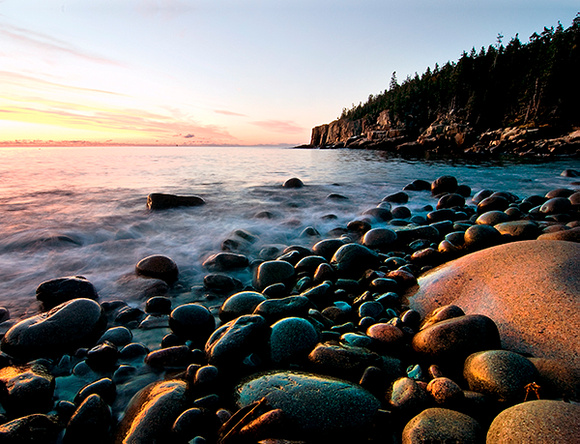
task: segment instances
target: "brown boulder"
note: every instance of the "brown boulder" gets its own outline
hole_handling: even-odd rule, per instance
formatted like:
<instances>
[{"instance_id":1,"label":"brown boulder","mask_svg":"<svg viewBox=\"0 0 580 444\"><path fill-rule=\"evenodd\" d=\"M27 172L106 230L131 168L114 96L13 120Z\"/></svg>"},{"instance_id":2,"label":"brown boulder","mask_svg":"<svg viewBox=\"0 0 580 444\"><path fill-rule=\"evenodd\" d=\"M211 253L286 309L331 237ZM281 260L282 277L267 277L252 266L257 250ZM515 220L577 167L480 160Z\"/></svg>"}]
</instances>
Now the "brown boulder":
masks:
<instances>
[{"instance_id":1,"label":"brown boulder","mask_svg":"<svg viewBox=\"0 0 580 444\"><path fill-rule=\"evenodd\" d=\"M445 264L421 277L416 288L408 294L410 307L424 315L443 305L454 304L460 307L468 314L482 314L491 317L498 327L504 348L532 354L537 357L560 359L576 367L580 367L580 284L577 276L580 265L580 247L577 243L558 241L543 241L536 240L510 243L479 251Z\"/></svg>"}]
</instances>

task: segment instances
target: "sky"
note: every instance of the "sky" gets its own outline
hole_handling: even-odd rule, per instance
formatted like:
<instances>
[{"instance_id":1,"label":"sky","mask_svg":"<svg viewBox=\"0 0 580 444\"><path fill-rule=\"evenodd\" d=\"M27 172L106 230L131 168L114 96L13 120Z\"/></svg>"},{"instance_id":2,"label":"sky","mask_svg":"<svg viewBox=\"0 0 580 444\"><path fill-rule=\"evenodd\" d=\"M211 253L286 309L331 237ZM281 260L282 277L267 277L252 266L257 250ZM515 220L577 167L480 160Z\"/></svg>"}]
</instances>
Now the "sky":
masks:
<instances>
[{"instance_id":1,"label":"sky","mask_svg":"<svg viewBox=\"0 0 580 444\"><path fill-rule=\"evenodd\" d=\"M523 42L546 26L569 26L580 8L577 0L267 0L0 0L0 144L78 141L89 144L294 145L309 143L312 127L335 120L347 108L387 89L393 71L400 81L435 65L457 60L463 51L495 44L499 33L506 44L517 33Z\"/></svg>"}]
</instances>

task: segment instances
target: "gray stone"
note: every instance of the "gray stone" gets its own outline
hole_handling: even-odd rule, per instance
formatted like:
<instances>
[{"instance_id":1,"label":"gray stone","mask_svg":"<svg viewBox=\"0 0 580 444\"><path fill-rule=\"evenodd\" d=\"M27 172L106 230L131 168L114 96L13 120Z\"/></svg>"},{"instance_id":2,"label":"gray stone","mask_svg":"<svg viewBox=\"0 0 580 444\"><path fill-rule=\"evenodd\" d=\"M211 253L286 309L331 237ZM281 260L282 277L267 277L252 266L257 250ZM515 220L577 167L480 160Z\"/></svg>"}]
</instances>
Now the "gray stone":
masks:
<instances>
[{"instance_id":1,"label":"gray stone","mask_svg":"<svg viewBox=\"0 0 580 444\"><path fill-rule=\"evenodd\" d=\"M271 329L270 342L271 358L273 362L280 363L291 362L305 358L317 343L319 339L319 335L311 323L302 318L296 317L288 317L278 321L272 325Z\"/></svg>"},{"instance_id":2,"label":"gray stone","mask_svg":"<svg viewBox=\"0 0 580 444\"><path fill-rule=\"evenodd\" d=\"M273 284L279 283L288 284L293 280L295 273L294 267L288 262L281 260L274 260L272 261L267 261L260 264L257 271L255 281L255 287L260 291Z\"/></svg>"},{"instance_id":3,"label":"gray stone","mask_svg":"<svg viewBox=\"0 0 580 444\"><path fill-rule=\"evenodd\" d=\"M342 276L347 277L358 278L365 271L370 268L375 268L378 264L378 256L375 252L360 244L351 243L342 246L336 251L331 261L331 265L335 266L338 272Z\"/></svg>"},{"instance_id":4,"label":"gray stone","mask_svg":"<svg viewBox=\"0 0 580 444\"><path fill-rule=\"evenodd\" d=\"M227 298L221 306L219 312L219 317L224 323L243 315L252 314L257 306L262 302L266 301L266 297L262 294L254 291L242 291Z\"/></svg>"}]
</instances>

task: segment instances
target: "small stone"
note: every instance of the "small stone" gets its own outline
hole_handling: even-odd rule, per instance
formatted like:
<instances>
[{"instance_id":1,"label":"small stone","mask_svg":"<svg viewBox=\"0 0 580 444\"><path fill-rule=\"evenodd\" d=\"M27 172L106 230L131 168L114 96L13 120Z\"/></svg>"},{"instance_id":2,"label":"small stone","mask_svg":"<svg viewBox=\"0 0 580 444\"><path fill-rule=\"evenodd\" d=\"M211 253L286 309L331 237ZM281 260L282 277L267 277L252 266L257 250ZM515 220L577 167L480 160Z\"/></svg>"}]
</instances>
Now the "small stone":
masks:
<instances>
[{"instance_id":1,"label":"small stone","mask_svg":"<svg viewBox=\"0 0 580 444\"><path fill-rule=\"evenodd\" d=\"M255 281L255 286L258 290L262 290L270 285L278 283L289 284L293 281L295 274L295 270L291 263L281 260L275 260L271 261L267 261L260 264L257 271Z\"/></svg>"},{"instance_id":2,"label":"small stone","mask_svg":"<svg viewBox=\"0 0 580 444\"><path fill-rule=\"evenodd\" d=\"M365 271L378 265L378 255L373 251L362 245L351 243L341 246L335 253L331 261L331 265L335 266L338 272L343 276L357 278Z\"/></svg>"},{"instance_id":3,"label":"small stone","mask_svg":"<svg viewBox=\"0 0 580 444\"><path fill-rule=\"evenodd\" d=\"M465 243L466 247L472 250L478 250L494 246L500 243L501 239L501 235L497 229L489 225L473 225L467 229L464 235Z\"/></svg>"},{"instance_id":4,"label":"small stone","mask_svg":"<svg viewBox=\"0 0 580 444\"><path fill-rule=\"evenodd\" d=\"M312 306L311 301L305 296L290 296L283 298L266 300L260 303L254 310L253 314L259 315L265 318L269 323L287 317L303 317L307 315L308 311Z\"/></svg>"},{"instance_id":5,"label":"small stone","mask_svg":"<svg viewBox=\"0 0 580 444\"><path fill-rule=\"evenodd\" d=\"M441 176L431 183L431 195L436 196L445 193L454 193L458 187L458 183L456 178L452 176Z\"/></svg>"},{"instance_id":6,"label":"small stone","mask_svg":"<svg viewBox=\"0 0 580 444\"><path fill-rule=\"evenodd\" d=\"M465 205L465 199L462 195L454 193L449 193L442 196L439 200L437 204L436 209L452 208L456 207L460 208Z\"/></svg>"},{"instance_id":7,"label":"small stone","mask_svg":"<svg viewBox=\"0 0 580 444\"><path fill-rule=\"evenodd\" d=\"M540 208L540 212L544 214L550 215L554 214L567 213L572 209L572 205L569 199L565 197L555 197L546 201Z\"/></svg>"},{"instance_id":8,"label":"small stone","mask_svg":"<svg viewBox=\"0 0 580 444\"><path fill-rule=\"evenodd\" d=\"M218 292L227 292L243 288L243 283L239 280L227 275L221 274L209 274L204 277L204 286L206 289Z\"/></svg>"},{"instance_id":9,"label":"small stone","mask_svg":"<svg viewBox=\"0 0 580 444\"><path fill-rule=\"evenodd\" d=\"M82 276L76 276L72 277L65 277L51 280L41 283L36 290L36 298L42 305L43 311L50 310L58 305L73 299L82 298L97 300L99 296L92 283Z\"/></svg>"},{"instance_id":10,"label":"small stone","mask_svg":"<svg viewBox=\"0 0 580 444\"><path fill-rule=\"evenodd\" d=\"M401 204L404 204L408 202L409 198L408 194L404 192L398 192L387 196L382 199L385 202Z\"/></svg>"},{"instance_id":11,"label":"small stone","mask_svg":"<svg viewBox=\"0 0 580 444\"><path fill-rule=\"evenodd\" d=\"M429 398L424 388L414 379L407 377L403 377L394 381L391 391L389 402L392 407L398 411L406 415L412 415L416 414L425 408L429 402Z\"/></svg>"},{"instance_id":12,"label":"small stone","mask_svg":"<svg viewBox=\"0 0 580 444\"><path fill-rule=\"evenodd\" d=\"M150 193L147 198L147 208L151 210L162 210L186 206L185 207L199 206L205 204L205 202L201 197L195 196L179 196L170 194L156 193Z\"/></svg>"},{"instance_id":13,"label":"small stone","mask_svg":"<svg viewBox=\"0 0 580 444\"><path fill-rule=\"evenodd\" d=\"M324 257L328 261L330 261L337 250L343 245L344 245L344 241L337 239L324 239L315 244L312 248L312 252L316 255Z\"/></svg>"},{"instance_id":14,"label":"small stone","mask_svg":"<svg viewBox=\"0 0 580 444\"><path fill-rule=\"evenodd\" d=\"M209 310L200 304L194 303L190 303L179 306L171 312L169 320L169 325L173 332L179 336L193 341L197 344L203 344L215 328L215 319Z\"/></svg>"},{"instance_id":15,"label":"small stone","mask_svg":"<svg viewBox=\"0 0 580 444\"><path fill-rule=\"evenodd\" d=\"M91 368L98 371L104 371L114 369L118 356L118 348L112 343L106 341L92 348L87 352L86 361Z\"/></svg>"},{"instance_id":16,"label":"small stone","mask_svg":"<svg viewBox=\"0 0 580 444\"><path fill-rule=\"evenodd\" d=\"M304 184L299 178L290 178L285 181L283 185L283 188L301 188L305 185Z\"/></svg>"},{"instance_id":17,"label":"small stone","mask_svg":"<svg viewBox=\"0 0 580 444\"><path fill-rule=\"evenodd\" d=\"M464 393L460 386L451 379L444 377L437 377L428 382L427 390L438 405L451 407L457 406L460 401L464 399Z\"/></svg>"},{"instance_id":18,"label":"small stone","mask_svg":"<svg viewBox=\"0 0 580 444\"><path fill-rule=\"evenodd\" d=\"M494 210L493 211L489 211L482 214L476 219L476 224L483 225L490 225L494 226L503 222L507 222L509 219L509 215L502 211Z\"/></svg>"},{"instance_id":19,"label":"small stone","mask_svg":"<svg viewBox=\"0 0 580 444\"><path fill-rule=\"evenodd\" d=\"M125 327L120 326L108 329L100 338L97 342L98 344L103 343L107 341L113 344L118 347L121 347L126 345L132 341L133 337L132 331Z\"/></svg>"},{"instance_id":20,"label":"small stone","mask_svg":"<svg viewBox=\"0 0 580 444\"><path fill-rule=\"evenodd\" d=\"M101 378L84 386L79 390L74 399L75 404L79 405L92 394L97 394L104 401L111 406L115 400L117 395L116 386L110 378Z\"/></svg>"},{"instance_id":21,"label":"small stone","mask_svg":"<svg viewBox=\"0 0 580 444\"><path fill-rule=\"evenodd\" d=\"M395 231L388 228L375 228L366 232L362 239L362 244L367 247L371 249L386 250L392 246L396 242L397 238L397 234Z\"/></svg>"},{"instance_id":22,"label":"small stone","mask_svg":"<svg viewBox=\"0 0 580 444\"><path fill-rule=\"evenodd\" d=\"M382 362L381 357L377 354L365 348L352 346L344 344L336 344L329 342L317 344L308 357L309 360L320 372L339 377L348 378L354 377L359 378L367 367L372 366L382 367Z\"/></svg>"},{"instance_id":23,"label":"small stone","mask_svg":"<svg viewBox=\"0 0 580 444\"><path fill-rule=\"evenodd\" d=\"M62 428L54 417L43 414L33 414L21 417L0 425L0 442L9 444L34 443L51 443L56 442L58 436Z\"/></svg>"},{"instance_id":24,"label":"small stone","mask_svg":"<svg viewBox=\"0 0 580 444\"><path fill-rule=\"evenodd\" d=\"M288 317L278 321L272 325L271 329L270 342L271 358L273 362L280 363L291 362L301 358L305 358L317 343L319 339L319 335L310 322L302 318L294 317Z\"/></svg>"},{"instance_id":25,"label":"small stone","mask_svg":"<svg viewBox=\"0 0 580 444\"><path fill-rule=\"evenodd\" d=\"M495 210L500 211L504 211L508 208L509 204L509 200L499 195L492 195L480 201L477 205L477 214L482 214L486 212Z\"/></svg>"},{"instance_id":26,"label":"small stone","mask_svg":"<svg viewBox=\"0 0 580 444\"><path fill-rule=\"evenodd\" d=\"M177 281L179 273L176 263L169 257L161 255L153 255L145 258L138 262L136 266L136 273L141 276L163 280L165 282L170 285Z\"/></svg>"},{"instance_id":27,"label":"small stone","mask_svg":"<svg viewBox=\"0 0 580 444\"><path fill-rule=\"evenodd\" d=\"M151 314L170 314L172 305L171 299L167 297L163 296L156 296L149 298L146 302L145 312Z\"/></svg>"},{"instance_id":28,"label":"small stone","mask_svg":"<svg viewBox=\"0 0 580 444\"><path fill-rule=\"evenodd\" d=\"M227 252L222 252L210 256L203 262L202 266L210 271L215 271L219 272L224 271L234 270L242 268L246 268L249 264L249 260L245 255Z\"/></svg>"},{"instance_id":29,"label":"small stone","mask_svg":"<svg viewBox=\"0 0 580 444\"><path fill-rule=\"evenodd\" d=\"M159 349L151 352L147 355L144 362L148 365L153 368L165 369L166 368L185 368L194 360L190 349L185 344L176 346Z\"/></svg>"}]
</instances>

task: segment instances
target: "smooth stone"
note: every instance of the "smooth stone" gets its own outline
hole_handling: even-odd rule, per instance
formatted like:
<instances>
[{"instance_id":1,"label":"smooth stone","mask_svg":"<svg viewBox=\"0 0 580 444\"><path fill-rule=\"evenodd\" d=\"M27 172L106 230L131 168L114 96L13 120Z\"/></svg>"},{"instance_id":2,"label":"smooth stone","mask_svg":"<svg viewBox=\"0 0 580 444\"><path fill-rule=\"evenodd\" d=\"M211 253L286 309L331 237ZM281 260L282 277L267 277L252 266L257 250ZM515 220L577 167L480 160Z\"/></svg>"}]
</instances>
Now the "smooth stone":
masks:
<instances>
[{"instance_id":1,"label":"smooth stone","mask_svg":"<svg viewBox=\"0 0 580 444\"><path fill-rule=\"evenodd\" d=\"M509 200L501 195L496 195L494 194L480 201L477 205L477 214L482 214L489 211L505 211L509 206Z\"/></svg>"},{"instance_id":2,"label":"smooth stone","mask_svg":"<svg viewBox=\"0 0 580 444\"><path fill-rule=\"evenodd\" d=\"M212 290L218 292L227 292L243 288L243 283L239 280L227 275L213 273L215 274L209 274L205 276L203 282L206 289Z\"/></svg>"},{"instance_id":3,"label":"smooth stone","mask_svg":"<svg viewBox=\"0 0 580 444\"><path fill-rule=\"evenodd\" d=\"M531 240L537 238L540 233L540 228L535 222L528 220L519 220L515 221L510 221L504 222L494 225L494 227L501 235L509 235L515 240Z\"/></svg>"},{"instance_id":4,"label":"smooth stone","mask_svg":"<svg viewBox=\"0 0 580 444\"><path fill-rule=\"evenodd\" d=\"M551 400L535 400L518 404L503 411L494 419L488 431L486 443L491 444L502 444L507 442L536 444L553 443L572 443L577 442L580 435L580 405Z\"/></svg>"},{"instance_id":5,"label":"smooth stone","mask_svg":"<svg viewBox=\"0 0 580 444\"><path fill-rule=\"evenodd\" d=\"M53 416L42 414L32 414L30 415L21 417L0 425L0 442L8 444L14 444L37 443L49 444L56 443L59 434L62 428Z\"/></svg>"},{"instance_id":6,"label":"smooth stone","mask_svg":"<svg viewBox=\"0 0 580 444\"><path fill-rule=\"evenodd\" d=\"M261 316L270 322L287 317L303 317L307 315L308 311L312 306L311 301L305 296L296 295L278 299L271 299L261 302L254 310L253 314Z\"/></svg>"},{"instance_id":7,"label":"smooth stone","mask_svg":"<svg viewBox=\"0 0 580 444\"><path fill-rule=\"evenodd\" d=\"M312 248L312 252L316 255L324 257L328 261L330 261L337 250L343 245L344 245L344 241L339 239L324 239L315 244Z\"/></svg>"},{"instance_id":8,"label":"smooth stone","mask_svg":"<svg viewBox=\"0 0 580 444\"><path fill-rule=\"evenodd\" d=\"M574 368L559 360L540 358L528 358L536 368L539 374L540 378L537 382L540 387L539 391L541 398L571 400L576 402L580 402L580 368Z\"/></svg>"},{"instance_id":9,"label":"smooth stone","mask_svg":"<svg viewBox=\"0 0 580 444\"><path fill-rule=\"evenodd\" d=\"M382 201L391 203L404 204L408 202L409 198L408 194L404 192L396 192L398 193L391 194L383 198Z\"/></svg>"},{"instance_id":10,"label":"smooth stone","mask_svg":"<svg viewBox=\"0 0 580 444\"><path fill-rule=\"evenodd\" d=\"M441 321L419 331L412 339L412 347L416 352L437 362L448 364L452 362L461 363L469 355L480 350L496 349L500 347L500 336L496 325L489 317L481 315L466 315Z\"/></svg>"},{"instance_id":11,"label":"smooth stone","mask_svg":"<svg viewBox=\"0 0 580 444\"><path fill-rule=\"evenodd\" d=\"M210 271L215 271L219 272L224 271L234 270L242 268L246 268L249 264L249 260L245 255L228 252L222 252L211 255L203 262L202 266Z\"/></svg>"},{"instance_id":12,"label":"smooth stone","mask_svg":"<svg viewBox=\"0 0 580 444\"><path fill-rule=\"evenodd\" d=\"M215 329L215 319L209 310L201 304L195 303L190 303L176 307L171 313L169 319L169 326L174 333L183 338L192 340L197 344L203 344Z\"/></svg>"},{"instance_id":13,"label":"smooth stone","mask_svg":"<svg viewBox=\"0 0 580 444\"><path fill-rule=\"evenodd\" d=\"M73 351L83 345L92 344L102 333L106 325L106 320L104 312L98 303L90 299L74 299L59 305L47 312L22 320L7 331L2 340L1 347L3 351L12 356L24 359L31 359L62 354L68 351Z\"/></svg>"},{"instance_id":14,"label":"smooth stone","mask_svg":"<svg viewBox=\"0 0 580 444\"><path fill-rule=\"evenodd\" d=\"M482 214L477 217L475 223L479 225L490 225L494 226L500 223L509 221L509 215L502 211L492 210L494 211L489 211Z\"/></svg>"},{"instance_id":15,"label":"smooth stone","mask_svg":"<svg viewBox=\"0 0 580 444\"><path fill-rule=\"evenodd\" d=\"M438 405L453 407L458 405L464 398L464 393L460 386L454 381L446 377L436 377L430 381L427 386L427 391L432 397Z\"/></svg>"},{"instance_id":16,"label":"smooth stone","mask_svg":"<svg viewBox=\"0 0 580 444\"><path fill-rule=\"evenodd\" d=\"M186 381L174 380L156 382L149 385L137 393L132 399L116 431L113 442L117 444L128 443L159 443L166 442L176 418L188 407L187 385Z\"/></svg>"},{"instance_id":17,"label":"smooth stone","mask_svg":"<svg viewBox=\"0 0 580 444\"><path fill-rule=\"evenodd\" d=\"M288 317L278 321L271 326L270 345L270 353L272 361L279 363L291 362L305 358L318 342L320 336L311 323L302 318L296 317Z\"/></svg>"},{"instance_id":18,"label":"smooth stone","mask_svg":"<svg viewBox=\"0 0 580 444\"><path fill-rule=\"evenodd\" d=\"M471 250L479 250L494 246L500 243L502 237L499 231L490 225L483 225L473 225L466 230L464 234L464 241L467 248Z\"/></svg>"},{"instance_id":19,"label":"smooth stone","mask_svg":"<svg viewBox=\"0 0 580 444\"><path fill-rule=\"evenodd\" d=\"M527 359L516 353L505 350L487 350L472 354L465 361L463 374L471 390L485 394L498 401L512 403L523 402L525 398L525 385L538 381L539 375L533 364Z\"/></svg>"},{"instance_id":20,"label":"smooth stone","mask_svg":"<svg viewBox=\"0 0 580 444\"><path fill-rule=\"evenodd\" d=\"M485 444L485 432L477 421L468 415L452 410L441 408L428 408L413 418L408 422L403 430L402 437L402 444L445 443L462 443Z\"/></svg>"},{"instance_id":21,"label":"smooth stone","mask_svg":"<svg viewBox=\"0 0 580 444\"><path fill-rule=\"evenodd\" d=\"M131 331L127 328L122 326L110 328L98 339L97 344L103 343L107 341L119 347L125 346L132 341L133 335Z\"/></svg>"},{"instance_id":22,"label":"smooth stone","mask_svg":"<svg viewBox=\"0 0 580 444\"><path fill-rule=\"evenodd\" d=\"M170 314L172 306L172 302L170 298L163 296L155 296L150 298L146 301L145 312L149 314Z\"/></svg>"},{"instance_id":23,"label":"smooth stone","mask_svg":"<svg viewBox=\"0 0 580 444\"><path fill-rule=\"evenodd\" d=\"M498 327L502 341L502 348L530 354L537 357L559 359L578 368L580 364L580 352L577 345L580 341L580 284L577 276L580 265L580 244L569 242L536 240L510 243L473 253L443 265L437 269L421 276L418 281L419 286L408 294L409 305L424 315L443 305L454 304L460 307L468 314L477 313L490 316ZM538 300L547 302L538 306Z\"/></svg>"},{"instance_id":24,"label":"smooth stone","mask_svg":"<svg viewBox=\"0 0 580 444\"><path fill-rule=\"evenodd\" d=\"M425 388L412 378L406 377L402 377L395 380L390 391L389 404L397 411L405 415L414 415L418 413L428 406L430 400Z\"/></svg>"},{"instance_id":25,"label":"smooth stone","mask_svg":"<svg viewBox=\"0 0 580 444\"><path fill-rule=\"evenodd\" d=\"M108 440L112 423L112 416L110 407L104 402L100 396L96 394L92 394L85 399L77 408L67 424L65 435L63 439L63 444L75 444L80 442L90 444L98 444L109 441Z\"/></svg>"},{"instance_id":26,"label":"smooth stone","mask_svg":"<svg viewBox=\"0 0 580 444\"><path fill-rule=\"evenodd\" d=\"M65 277L51 280L41 283L36 290L36 298L42 305L43 311L49 310L58 305L73 299L82 298L97 300L99 296L92 283L82 276L76 276L72 277Z\"/></svg>"},{"instance_id":27,"label":"smooth stone","mask_svg":"<svg viewBox=\"0 0 580 444\"><path fill-rule=\"evenodd\" d=\"M360 386L344 381L314 374L291 372L278 372L255 377L243 383L236 388L237 403L241 408L265 398L269 406L274 409L281 409L285 418L296 427L296 432L303 437L335 435L355 431L363 430L370 425L380 406L379 401L371 394Z\"/></svg>"},{"instance_id":28,"label":"smooth stone","mask_svg":"<svg viewBox=\"0 0 580 444\"><path fill-rule=\"evenodd\" d=\"M353 243L349 243L340 247L335 253L331 261L331 265L335 266L339 274L344 277L358 278L367 269L376 267L379 261L377 253L362 245Z\"/></svg>"},{"instance_id":29,"label":"smooth stone","mask_svg":"<svg viewBox=\"0 0 580 444\"><path fill-rule=\"evenodd\" d=\"M458 187L458 183L456 177L445 175L447 176L441 176L434 180L431 184L431 195L436 196L445 193L454 193Z\"/></svg>"},{"instance_id":30,"label":"smooth stone","mask_svg":"<svg viewBox=\"0 0 580 444\"><path fill-rule=\"evenodd\" d=\"M370 326L366 331L366 335L376 341L380 348L394 351L403 344L405 335L401 329L389 323L378 323Z\"/></svg>"},{"instance_id":31,"label":"smooth stone","mask_svg":"<svg viewBox=\"0 0 580 444\"><path fill-rule=\"evenodd\" d=\"M116 384L110 378L104 377L90 383L81 388L75 396L74 403L78 405L80 404L91 395L96 394L109 405L113 404L117 396Z\"/></svg>"},{"instance_id":32,"label":"smooth stone","mask_svg":"<svg viewBox=\"0 0 580 444\"><path fill-rule=\"evenodd\" d=\"M151 278L159 279L170 285L177 281L179 273L177 265L171 258L161 255L151 255L139 261L136 266L135 270L138 275Z\"/></svg>"},{"instance_id":33,"label":"smooth stone","mask_svg":"<svg viewBox=\"0 0 580 444\"><path fill-rule=\"evenodd\" d=\"M367 247L371 249L385 250L391 246L396 242L397 238L397 234L395 231L388 228L375 228L366 232L362 239L362 244Z\"/></svg>"},{"instance_id":34,"label":"smooth stone","mask_svg":"<svg viewBox=\"0 0 580 444\"><path fill-rule=\"evenodd\" d=\"M571 242L580 243L580 227L573 227L575 228L548 233L542 234L536 239L543 241L566 241Z\"/></svg>"},{"instance_id":35,"label":"smooth stone","mask_svg":"<svg viewBox=\"0 0 580 444\"><path fill-rule=\"evenodd\" d=\"M218 367L222 364L234 363L238 363L260 345L259 339L263 337L267 327L265 319L261 316L257 315L243 315L225 324L217 329L209 338L205 346L205 350L209 363Z\"/></svg>"},{"instance_id":36,"label":"smooth stone","mask_svg":"<svg viewBox=\"0 0 580 444\"><path fill-rule=\"evenodd\" d=\"M416 240L420 239L424 239L428 240L432 242L437 242L441 239L441 235L438 230L434 227L427 225L428 226L423 226L406 229L397 230L397 237L399 242L406 245Z\"/></svg>"},{"instance_id":37,"label":"smooth stone","mask_svg":"<svg viewBox=\"0 0 580 444\"><path fill-rule=\"evenodd\" d=\"M287 179L283 184L283 188L301 188L305 185L304 184L299 178L293 178Z\"/></svg>"},{"instance_id":38,"label":"smooth stone","mask_svg":"<svg viewBox=\"0 0 580 444\"><path fill-rule=\"evenodd\" d=\"M207 415L201 408L191 408L184 411L176 420L172 427L172 437L173 437L180 442L185 442L192 443L188 440L194 438L198 432L205 433L210 425L207 420Z\"/></svg>"},{"instance_id":39,"label":"smooth stone","mask_svg":"<svg viewBox=\"0 0 580 444\"><path fill-rule=\"evenodd\" d=\"M565 213L569 212L572 208L572 204L567 197L555 197L546 201L540 208L540 212L547 215Z\"/></svg>"},{"instance_id":40,"label":"smooth stone","mask_svg":"<svg viewBox=\"0 0 580 444\"><path fill-rule=\"evenodd\" d=\"M421 326L421 330L425 329L437 323L445 320L463 316L465 315L464 311L459 307L455 305L447 305L435 309L435 310L426 317Z\"/></svg>"},{"instance_id":41,"label":"smooth stone","mask_svg":"<svg viewBox=\"0 0 580 444\"><path fill-rule=\"evenodd\" d=\"M391 212L393 219L397 219L404 220L410 218L412 215L410 209L404 206L399 206L392 209Z\"/></svg>"},{"instance_id":42,"label":"smooth stone","mask_svg":"<svg viewBox=\"0 0 580 444\"><path fill-rule=\"evenodd\" d=\"M389 206L388 208L382 207L378 207L372 208L363 211L362 216L369 216L373 218L377 221L390 221L393 217ZM383 204L387 204L384 201Z\"/></svg>"},{"instance_id":43,"label":"smooth stone","mask_svg":"<svg viewBox=\"0 0 580 444\"><path fill-rule=\"evenodd\" d=\"M205 204L205 202L201 197L195 196L179 196L170 194L158 193L150 193L147 198L147 207L151 210L162 210L186 206L185 207L199 206Z\"/></svg>"},{"instance_id":44,"label":"smooth stone","mask_svg":"<svg viewBox=\"0 0 580 444\"><path fill-rule=\"evenodd\" d=\"M114 369L116 366L116 362L118 358L118 350L117 346L110 342L106 341L89 349L86 356L86 362L90 367L96 371L106 371Z\"/></svg>"},{"instance_id":45,"label":"smooth stone","mask_svg":"<svg viewBox=\"0 0 580 444\"><path fill-rule=\"evenodd\" d=\"M144 362L151 367L159 369L168 368L186 368L193 360L193 356L190 349L185 345L179 345L177 346L167 347L152 351L146 356Z\"/></svg>"},{"instance_id":46,"label":"smooth stone","mask_svg":"<svg viewBox=\"0 0 580 444\"><path fill-rule=\"evenodd\" d=\"M0 323L2 323L10 319L10 313L8 309L4 307L0 306Z\"/></svg>"},{"instance_id":47,"label":"smooth stone","mask_svg":"<svg viewBox=\"0 0 580 444\"><path fill-rule=\"evenodd\" d=\"M313 283L320 283L328 280L331 281L335 281L337 276L334 268L330 264L326 263L321 263L316 269L313 275Z\"/></svg>"},{"instance_id":48,"label":"smooth stone","mask_svg":"<svg viewBox=\"0 0 580 444\"><path fill-rule=\"evenodd\" d=\"M493 193L493 191L488 189L484 189L479 191L472 197L472 202L477 205L480 202L484 199L491 196Z\"/></svg>"},{"instance_id":49,"label":"smooth stone","mask_svg":"<svg viewBox=\"0 0 580 444\"><path fill-rule=\"evenodd\" d=\"M370 366L382 367L382 363L381 356L374 352L362 347L358 347L345 344L338 344L330 342L318 343L315 348L310 352L308 358L311 364L320 372L350 379L354 377L360 378L365 369Z\"/></svg>"},{"instance_id":50,"label":"smooth stone","mask_svg":"<svg viewBox=\"0 0 580 444\"><path fill-rule=\"evenodd\" d=\"M51 409L53 403L52 399L55 387L55 379L44 366L36 364L27 366L21 367L8 366L0 369L0 402L8 414L13 417L18 416L22 416L34 413L46 413Z\"/></svg>"},{"instance_id":51,"label":"smooth stone","mask_svg":"<svg viewBox=\"0 0 580 444\"><path fill-rule=\"evenodd\" d=\"M309 274L313 274L317 267L322 264L327 262L326 258L316 255L310 255L303 258L296 264L294 268L296 273L300 273L304 272Z\"/></svg>"},{"instance_id":52,"label":"smooth stone","mask_svg":"<svg viewBox=\"0 0 580 444\"><path fill-rule=\"evenodd\" d=\"M243 291L235 294L226 299L219 309L219 317L222 322L227 322L242 315L252 314L257 306L261 303L267 300L263 294L252 291Z\"/></svg>"},{"instance_id":53,"label":"smooth stone","mask_svg":"<svg viewBox=\"0 0 580 444\"><path fill-rule=\"evenodd\" d=\"M444 195L439 199L435 209L444 209L448 208L461 207L465 206L465 197L459 194L453 193L449 193Z\"/></svg>"},{"instance_id":54,"label":"smooth stone","mask_svg":"<svg viewBox=\"0 0 580 444\"><path fill-rule=\"evenodd\" d=\"M295 271L294 267L291 263L281 260L274 260L270 261L267 261L260 264L257 270L255 280L255 287L260 291L271 285L278 283L289 284L293 279L295 275Z\"/></svg>"}]
</instances>

